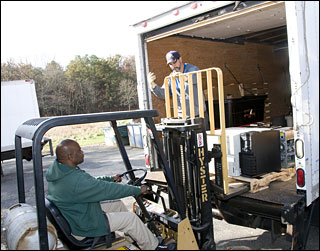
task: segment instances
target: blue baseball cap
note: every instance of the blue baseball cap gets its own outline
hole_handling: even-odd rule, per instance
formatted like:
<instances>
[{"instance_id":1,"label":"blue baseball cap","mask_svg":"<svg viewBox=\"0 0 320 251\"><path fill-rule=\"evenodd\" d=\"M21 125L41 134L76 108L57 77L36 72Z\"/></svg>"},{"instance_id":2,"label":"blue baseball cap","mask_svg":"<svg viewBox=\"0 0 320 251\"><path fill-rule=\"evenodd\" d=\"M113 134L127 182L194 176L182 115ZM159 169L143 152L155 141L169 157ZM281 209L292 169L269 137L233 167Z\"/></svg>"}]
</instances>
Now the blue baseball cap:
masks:
<instances>
[{"instance_id":1,"label":"blue baseball cap","mask_svg":"<svg viewBox=\"0 0 320 251\"><path fill-rule=\"evenodd\" d=\"M167 64L171 63L175 61L180 58L180 54L176 51L170 51L166 54L166 58Z\"/></svg>"}]
</instances>

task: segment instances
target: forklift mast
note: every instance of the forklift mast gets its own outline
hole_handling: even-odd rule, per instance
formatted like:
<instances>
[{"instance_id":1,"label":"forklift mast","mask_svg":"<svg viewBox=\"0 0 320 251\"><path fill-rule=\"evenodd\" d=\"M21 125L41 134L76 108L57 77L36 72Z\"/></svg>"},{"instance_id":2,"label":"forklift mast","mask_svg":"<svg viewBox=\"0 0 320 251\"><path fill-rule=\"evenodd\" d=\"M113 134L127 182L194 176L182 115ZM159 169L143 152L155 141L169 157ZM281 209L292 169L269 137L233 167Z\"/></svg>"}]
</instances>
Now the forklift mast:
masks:
<instances>
[{"instance_id":1,"label":"forklift mast","mask_svg":"<svg viewBox=\"0 0 320 251\"><path fill-rule=\"evenodd\" d=\"M213 229L212 212L208 163L207 138L203 118L195 119L165 119L163 122L163 139L165 152L168 159L169 165L173 175L177 192L181 201L184 212L189 219L193 229L198 244L200 249L215 249ZM170 208L176 210L175 206L169 194L169 202Z\"/></svg>"},{"instance_id":2,"label":"forklift mast","mask_svg":"<svg viewBox=\"0 0 320 251\"><path fill-rule=\"evenodd\" d=\"M212 216L211 189L208 164L213 156L215 158L216 172L217 176L216 181L221 193L228 193L228 176L226 164L225 120L224 116L220 116L221 126L221 135L219 147L217 151L208 152L205 112L202 91L198 91L198 93L193 93L193 88L189 88L189 93L186 94L184 84L180 85L182 117L178 117L178 112L177 89L176 85L172 85L172 97L170 97L169 84L169 78L171 78L171 83L175 83L177 78L183 83L187 80L190 86L197 84L198 90L202 90L202 75L205 75L208 88L209 101L210 131L211 135L215 133L213 101L213 91L212 70L217 73L218 84L219 108L220 114L224 114L224 105L223 82L222 71L218 68L207 69L185 74L178 73L165 78L164 82L165 90L165 96L166 118L162 120L161 124L163 139L163 147L173 179L174 187L181 202L179 202L169 194L169 203L170 209L175 210L181 214L182 218L187 217L190 221L197 243L200 249L216 249L214 238L213 223ZM194 98L197 94L199 102L199 117L195 117ZM186 107L186 95L190 96L190 107ZM195 76L198 83L192 83ZM187 117L187 108L190 112L190 117ZM156 149L158 157L161 153ZM173 113L171 110L171 104L173 104Z\"/></svg>"}]
</instances>

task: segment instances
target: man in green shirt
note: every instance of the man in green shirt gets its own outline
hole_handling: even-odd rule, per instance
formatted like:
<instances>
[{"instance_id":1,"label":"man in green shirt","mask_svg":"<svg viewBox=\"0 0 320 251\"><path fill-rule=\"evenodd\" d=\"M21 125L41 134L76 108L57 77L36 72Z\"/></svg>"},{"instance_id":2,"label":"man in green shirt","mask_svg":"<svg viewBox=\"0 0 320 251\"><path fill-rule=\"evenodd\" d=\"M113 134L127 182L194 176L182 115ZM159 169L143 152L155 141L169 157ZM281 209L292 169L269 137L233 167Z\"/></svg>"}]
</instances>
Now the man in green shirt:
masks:
<instances>
[{"instance_id":1,"label":"man in green shirt","mask_svg":"<svg viewBox=\"0 0 320 251\"><path fill-rule=\"evenodd\" d=\"M77 236L90 237L95 237L107 235L107 230L104 212L101 207L100 201L121 199L125 197L138 195L147 193L147 186L140 187L117 183L121 180L118 175L112 177L104 176L95 178L79 168L78 165L84 161L84 155L79 144L75 141L66 138L56 147L56 160L49 168L46 174L46 178L48 182L48 190L47 199L54 203L59 209L70 225L72 234ZM110 211L106 212L109 222L111 232L120 231L129 236L136 241L140 248L144 250L165 249L169 249L169 246L160 246L157 238L143 223L137 215L132 212L128 212L122 201L111 202L109 208L117 208Z\"/></svg>"}]
</instances>

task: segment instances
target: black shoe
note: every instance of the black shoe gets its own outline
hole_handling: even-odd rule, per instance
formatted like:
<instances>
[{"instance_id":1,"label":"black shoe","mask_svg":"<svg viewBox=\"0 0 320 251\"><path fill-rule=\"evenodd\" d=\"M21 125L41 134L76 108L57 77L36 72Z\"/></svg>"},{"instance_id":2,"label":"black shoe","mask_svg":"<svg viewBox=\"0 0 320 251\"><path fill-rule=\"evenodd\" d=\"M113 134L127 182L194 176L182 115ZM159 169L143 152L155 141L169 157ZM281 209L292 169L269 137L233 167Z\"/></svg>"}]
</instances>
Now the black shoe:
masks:
<instances>
[{"instance_id":1,"label":"black shoe","mask_svg":"<svg viewBox=\"0 0 320 251\"><path fill-rule=\"evenodd\" d=\"M177 247L176 243L171 243L167 245L158 245L156 249L157 250L176 250L177 248Z\"/></svg>"}]
</instances>

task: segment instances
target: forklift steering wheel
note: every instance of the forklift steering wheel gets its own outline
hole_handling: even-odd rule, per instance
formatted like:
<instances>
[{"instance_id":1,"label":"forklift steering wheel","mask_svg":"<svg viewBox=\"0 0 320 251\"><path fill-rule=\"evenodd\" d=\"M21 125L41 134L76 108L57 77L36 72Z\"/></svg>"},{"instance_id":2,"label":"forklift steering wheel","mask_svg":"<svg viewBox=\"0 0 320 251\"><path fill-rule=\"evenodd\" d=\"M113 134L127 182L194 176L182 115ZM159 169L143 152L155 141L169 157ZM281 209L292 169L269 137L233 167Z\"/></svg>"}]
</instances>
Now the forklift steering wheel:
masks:
<instances>
[{"instance_id":1,"label":"forklift steering wheel","mask_svg":"<svg viewBox=\"0 0 320 251\"><path fill-rule=\"evenodd\" d=\"M126 176L127 178L127 174L132 172L139 171L144 171L144 173L141 177L134 181L133 180L129 180L127 184L135 186L139 186L146 176L147 174L147 169L137 168L139 169L132 169L121 174L120 177Z\"/></svg>"}]
</instances>

